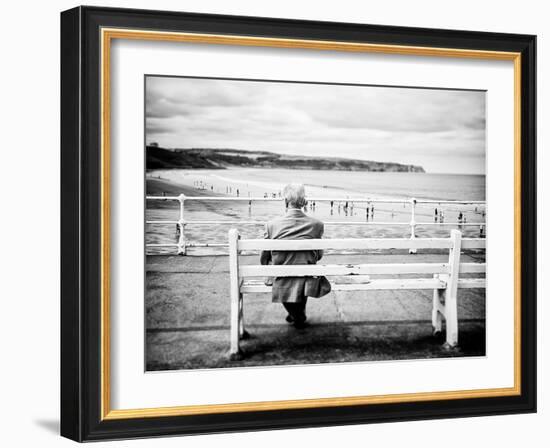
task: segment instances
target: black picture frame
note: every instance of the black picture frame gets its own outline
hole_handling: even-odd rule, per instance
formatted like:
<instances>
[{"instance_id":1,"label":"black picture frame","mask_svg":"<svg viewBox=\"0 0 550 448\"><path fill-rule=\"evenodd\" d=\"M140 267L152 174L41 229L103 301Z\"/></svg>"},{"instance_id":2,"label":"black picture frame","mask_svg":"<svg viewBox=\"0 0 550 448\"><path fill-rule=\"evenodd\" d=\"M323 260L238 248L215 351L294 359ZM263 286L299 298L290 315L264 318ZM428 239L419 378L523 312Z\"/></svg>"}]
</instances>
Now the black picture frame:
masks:
<instances>
[{"instance_id":1,"label":"black picture frame","mask_svg":"<svg viewBox=\"0 0 550 448\"><path fill-rule=\"evenodd\" d=\"M61 435L79 441L306 427L536 412L536 84L536 36L526 35L293 20L92 7L78 7L61 13L61 425ZM100 240L102 228L101 171L101 53L100 31L103 27L275 38L364 43L521 53L521 169L521 233L520 237L521 315L520 394L511 396L311 408L154 417L102 419L101 332L102 257Z\"/></svg>"}]
</instances>

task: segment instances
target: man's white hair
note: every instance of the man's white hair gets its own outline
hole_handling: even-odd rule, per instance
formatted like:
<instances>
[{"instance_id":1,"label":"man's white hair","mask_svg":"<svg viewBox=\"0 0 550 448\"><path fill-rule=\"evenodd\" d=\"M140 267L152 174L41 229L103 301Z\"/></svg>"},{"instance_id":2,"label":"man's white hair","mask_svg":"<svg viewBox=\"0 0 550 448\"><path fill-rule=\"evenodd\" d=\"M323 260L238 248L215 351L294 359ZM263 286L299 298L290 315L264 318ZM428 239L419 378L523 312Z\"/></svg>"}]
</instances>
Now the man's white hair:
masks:
<instances>
[{"instance_id":1,"label":"man's white hair","mask_svg":"<svg viewBox=\"0 0 550 448\"><path fill-rule=\"evenodd\" d=\"M286 185L283 190L283 195L285 199L288 206L298 208L303 208L306 204L305 191L304 184L292 183Z\"/></svg>"}]
</instances>

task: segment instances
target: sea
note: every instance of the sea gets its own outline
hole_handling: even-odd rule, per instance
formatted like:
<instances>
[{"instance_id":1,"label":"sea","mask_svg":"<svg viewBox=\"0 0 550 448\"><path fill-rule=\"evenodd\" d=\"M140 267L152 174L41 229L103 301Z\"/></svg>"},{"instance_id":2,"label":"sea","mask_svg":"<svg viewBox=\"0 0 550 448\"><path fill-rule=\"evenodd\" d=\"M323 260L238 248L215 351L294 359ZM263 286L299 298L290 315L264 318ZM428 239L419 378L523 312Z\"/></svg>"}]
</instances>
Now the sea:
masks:
<instances>
[{"instance_id":1,"label":"sea","mask_svg":"<svg viewBox=\"0 0 550 448\"><path fill-rule=\"evenodd\" d=\"M249 168L232 168L223 170L181 169L147 171L147 178L161 179L184 187L186 195L249 198L280 198L284 185L292 182L305 184L307 198L321 198L326 200L309 201L306 212L325 222L325 238L410 237L411 199L438 201L485 201L486 184L484 175L387 172L341 171ZM185 241L200 245L226 243L228 229L237 227L243 238L261 238L263 234L263 222L285 213L283 202L245 201L206 201L192 200L185 203L185 221L210 221L204 224L190 223L185 226ZM446 237L452 228L459 228L465 237L486 236L484 204L457 205L437 203L419 204L415 207L415 220L420 223L415 230L416 237ZM163 201L146 201L146 220L179 220L179 209L177 201L171 206ZM176 243L178 236L175 224L146 224L146 243ZM188 249L188 254L205 255L224 253L227 249L216 247L194 247ZM146 254L175 253L174 247L147 247ZM368 202L373 199L409 201L397 204ZM256 224L246 224L252 220Z\"/></svg>"}]
</instances>

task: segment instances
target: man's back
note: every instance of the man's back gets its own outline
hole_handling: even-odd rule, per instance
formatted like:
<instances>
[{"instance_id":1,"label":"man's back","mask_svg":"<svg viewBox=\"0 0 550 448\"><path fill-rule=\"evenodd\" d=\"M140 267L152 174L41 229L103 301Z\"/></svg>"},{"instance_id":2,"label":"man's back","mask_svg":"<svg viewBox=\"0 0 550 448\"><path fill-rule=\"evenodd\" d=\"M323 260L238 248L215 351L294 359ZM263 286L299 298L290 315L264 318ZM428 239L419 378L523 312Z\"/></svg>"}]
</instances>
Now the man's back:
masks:
<instances>
[{"instance_id":1,"label":"man's back","mask_svg":"<svg viewBox=\"0 0 550 448\"><path fill-rule=\"evenodd\" d=\"M299 240L306 239L316 239L322 237L324 230L324 224L320 221L307 215L298 209L289 209L285 216L274 219L266 224L266 232L265 237L271 239ZM315 251L274 251L269 254L262 254L262 263L266 257L270 259L274 265L288 264L315 264L322 256L322 251Z\"/></svg>"},{"instance_id":2,"label":"man's back","mask_svg":"<svg viewBox=\"0 0 550 448\"><path fill-rule=\"evenodd\" d=\"M303 184L287 184L282 191L288 208L285 216L274 219L266 224L265 237L271 239L294 240L317 239L322 237L324 230L324 224L320 221L305 214L300 209L306 205L305 190ZM277 277L273 279L267 279L266 284L272 284L272 301L282 303L288 314L286 321L298 328L303 328L307 318L305 312L308 294L314 291L310 288L306 290L306 277ZM297 264L295 265L314 264L320 260L323 254L321 250L306 250L304 251L262 251L260 258L261 264L288 265ZM308 280L308 285L312 283L311 276Z\"/></svg>"}]
</instances>

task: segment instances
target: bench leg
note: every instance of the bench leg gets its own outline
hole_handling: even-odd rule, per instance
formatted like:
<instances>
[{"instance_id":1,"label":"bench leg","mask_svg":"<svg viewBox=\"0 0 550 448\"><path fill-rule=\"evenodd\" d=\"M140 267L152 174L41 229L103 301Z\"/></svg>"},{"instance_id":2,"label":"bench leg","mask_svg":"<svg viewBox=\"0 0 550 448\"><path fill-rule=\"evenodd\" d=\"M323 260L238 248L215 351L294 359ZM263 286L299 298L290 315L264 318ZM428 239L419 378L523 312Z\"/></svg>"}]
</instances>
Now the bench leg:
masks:
<instances>
[{"instance_id":1,"label":"bench leg","mask_svg":"<svg viewBox=\"0 0 550 448\"><path fill-rule=\"evenodd\" d=\"M240 324L242 313L242 294L240 291L240 284L241 280L238 275L239 269L239 252L238 245L239 235L237 229L230 229L228 233L229 243L229 265L230 293L230 344L229 359L234 360L241 358L241 353L239 343Z\"/></svg>"},{"instance_id":2,"label":"bench leg","mask_svg":"<svg viewBox=\"0 0 550 448\"><path fill-rule=\"evenodd\" d=\"M250 335L244 326L244 304L243 295L241 292L239 295L239 339L243 339L244 340L249 339Z\"/></svg>"},{"instance_id":3,"label":"bench leg","mask_svg":"<svg viewBox=\"0 0 550 448\"><path fill-rule=\"evenodd\" d=\"M231 360L235 360L240 358L241 352L239 343L240 337L241 316L241 312L242 294L238 293L232 295L231 300L230 333L230 351L229 355Z\"/></svg>"},{"instance_id":4,"label":"bench leg","mask_svg":"<svg viewBox=\"0 0 550 448\"><path fill-rule=\"evenodd\" d=\"M452 247L449 253L449 274L445 296L445 306L444 311L446 322L446 348L452 348L457 346L458 342L458 322L457 299L459 271L460 264L461 244L462 233L454 228L451 232Z\"/></svg>"},{"instance_id":5,"label":"bench leg","mask_svg":"<svg viewBox=\"0 0 550 448\"><path fill-rule=\"evenodd\" d=\"M433 292L432 320L433 334L434 336L440 334L442 330L442 315L440 309L443 305L442 300L440 299L444 298L445 293L445 289L434 289Z\"/></svg>"},{"instance_id":6,"label":"bench leg","mask_svg":"<svg viewBox=\"0 0 550 448\"><path fill-rule=\"evenodd\" d=\"M458 346L458 323L457 306L457 302L456 289L454 293L447 293L445 299L445 307L446 329L446 347L451 348Z\"/></svg>"}]
</instances>

